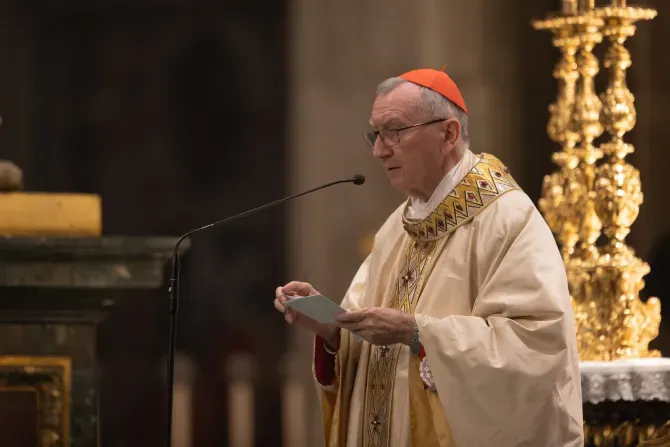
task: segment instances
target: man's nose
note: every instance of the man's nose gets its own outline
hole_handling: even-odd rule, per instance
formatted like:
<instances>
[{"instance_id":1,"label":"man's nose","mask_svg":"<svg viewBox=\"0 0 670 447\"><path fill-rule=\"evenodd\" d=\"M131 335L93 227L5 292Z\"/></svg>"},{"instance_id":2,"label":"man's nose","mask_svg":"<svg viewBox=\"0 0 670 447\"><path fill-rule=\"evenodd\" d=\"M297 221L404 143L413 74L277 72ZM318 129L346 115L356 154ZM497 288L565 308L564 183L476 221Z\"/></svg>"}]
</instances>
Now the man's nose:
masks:
<instances>
[{"instance_id":1,"label":"man's nose","mask_svg":"<svg viewBox=\"0 0 670 447\"><path fill-rule=\"evenodd\" d=\"M375 142L373 149L373 157L381 159L390 156L392 152L390 147L385 144L384 143L381 138L378 137Z\"/></svg>"}]
</instances>

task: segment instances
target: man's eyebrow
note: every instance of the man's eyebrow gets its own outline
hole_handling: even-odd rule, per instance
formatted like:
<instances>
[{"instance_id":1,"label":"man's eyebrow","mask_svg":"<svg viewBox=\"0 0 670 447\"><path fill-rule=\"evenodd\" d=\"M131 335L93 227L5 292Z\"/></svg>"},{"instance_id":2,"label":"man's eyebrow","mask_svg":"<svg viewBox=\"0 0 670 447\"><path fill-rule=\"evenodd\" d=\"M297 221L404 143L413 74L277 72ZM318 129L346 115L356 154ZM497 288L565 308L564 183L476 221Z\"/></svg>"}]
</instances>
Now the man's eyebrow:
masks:
<instances>
[{"instance_id":1,"label":"man's eyebrow","mask_svg":"<svg viewBox=\"0 0 670 447\"><path fill-rule=\"evenodd\" d=\"M376 129L383 128L387 126L401 127L403 124L402 120L396 117L392 117L381 121L381 125L376 127L372 119L368 120L371 127Z\"/></svg>"},{"instance_id":2,"label":"man's eyebrow","mask_svg":"<svg viewBox=\"0 0 670 447\"><path fill-rule=\"evenodd\" d=\"M402 127L404 124L402 119L395 117L389 119L384 122L384 126L392 126L393 128Z\"/></svg>"}]
</instances>

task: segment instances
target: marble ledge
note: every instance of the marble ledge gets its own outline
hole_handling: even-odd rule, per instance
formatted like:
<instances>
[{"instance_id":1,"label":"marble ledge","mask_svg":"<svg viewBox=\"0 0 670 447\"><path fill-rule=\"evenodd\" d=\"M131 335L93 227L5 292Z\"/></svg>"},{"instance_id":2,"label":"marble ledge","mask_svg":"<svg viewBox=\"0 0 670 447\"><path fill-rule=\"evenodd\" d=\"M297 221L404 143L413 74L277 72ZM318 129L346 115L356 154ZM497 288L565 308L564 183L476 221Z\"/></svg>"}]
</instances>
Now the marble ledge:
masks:
<instances>
[{"instance_id":1,"label":"marble ledge","mask_svg":"<svg viewBox=\"0 0 670 447\"><path fill-rule=\"evenodd\" d=\"M160 287L164 280L164 270L171 257L177 237L108 236L75 238L57 237L0 237L0 287L77 288L103 289L108 288L153 288ZM190 239L185 239L180 246L180 255L190 249Z\"/></svg>"},{"instance_id":2,"label":"marble ledge","mask_svg":"<svg viewBox=\"0 0 670 447\"><path fill-rule=\"evenodd\" d=\"M162 236L121 236L81 237L14 237L10 236L0 237L0 261L15 257L44 258L66 255L70 257L85 257L90 256L111 258L116 257L128 258L133 257L157 256L163 258L170 257L178 237ZM181 255L190 248L190 239L185 239L180 246Z\"/></svg>"}]
</instances>

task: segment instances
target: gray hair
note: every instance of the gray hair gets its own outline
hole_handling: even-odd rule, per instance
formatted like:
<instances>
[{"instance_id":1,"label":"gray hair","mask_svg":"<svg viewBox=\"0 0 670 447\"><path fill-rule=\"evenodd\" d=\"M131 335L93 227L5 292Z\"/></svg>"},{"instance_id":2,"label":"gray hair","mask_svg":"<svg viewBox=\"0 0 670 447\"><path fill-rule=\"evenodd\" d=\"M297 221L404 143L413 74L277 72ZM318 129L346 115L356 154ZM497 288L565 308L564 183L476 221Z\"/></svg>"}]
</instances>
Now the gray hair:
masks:
<instances>
[{"instance_id":1,"label":"gray hair","mask_svg":"<svg viewBox=\"0 0 670 447\"><path fill-rule=\"evenodd\" d=\"M469 145L468 122L468 118L466 113L452 102L438 93L423 86L417 85L420 89L421 93L421 107L427 120L443 118L447 119L454 117L459 121L461 128L461 133L460 137L467 149ZM379 84L376 90L376 96L385 95L389 93L397 87L405 83L410 82L398 77L392 77Z\"/></svg>"}]
</instances>

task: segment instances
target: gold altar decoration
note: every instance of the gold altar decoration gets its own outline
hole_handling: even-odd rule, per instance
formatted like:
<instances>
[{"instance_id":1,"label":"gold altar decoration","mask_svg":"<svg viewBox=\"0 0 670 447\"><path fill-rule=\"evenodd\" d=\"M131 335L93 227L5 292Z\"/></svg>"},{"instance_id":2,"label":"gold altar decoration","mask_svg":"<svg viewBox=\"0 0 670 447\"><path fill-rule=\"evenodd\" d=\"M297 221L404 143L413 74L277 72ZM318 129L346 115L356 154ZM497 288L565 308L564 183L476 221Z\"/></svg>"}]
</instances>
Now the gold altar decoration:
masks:
<instances>
[{"instance_id":1,"label":"gold altar decoration","mask_svg":"<svg viewBox=\"0 0 670 447\"><path fill-rule=\"evenodd\" d=\"M624 42L635 33L637 21L653 19L657 13L652 9L628 6L625 0L612 0L610 6L596 7L593 0L563 0L561 11L531 22L535 29L552 31L553 45L561 51L561 57L553 72L558 84L557 100L549 106L548 136L562 148L551 157L559 169L544 179L539 207L558 240L566 268L577 329L577 338L580 360L611 360L660 356L660 352L647 349L649 342L657 336L660 323L660 301L654 297L642 302L638 295L644 286L643 278L649 271L649 266L624 242L637 216L643 200L639 172L624 159L635 148L624 141L624 135L634 127L637 118L633 95L626 85L626 71L631 65L631 58ZM595 90L595 78L601 69L593 47L603 42L607 46L603 64L608 74L607 89L598 96ZM607 141L597 146L593 143L605 132ZM602 238L606 240L605 245L595 243Z\"/></svg>"},{"instance_id":2,"label":"gold altar decoration","mask_svg":"<svg viewBox=\"0 0 670 447\"><path fill-rule=\"evenodd\" d=\"M670 437L668 437L668 431L669 423L659 427L652 424L646 424L635 421L630 422L628 421L615 424L611 424L605 423L601 425L584 424L585 445L592 445L598 447L609 447L623 445L628 446L649 447L653 446L662 447L670 447Z\"/></svg>"},{"instance_id":3,"label":"gold altar decoration","mask_svg":"<svg viewBox=\"0 0 670 447\"><path fill-rule=\"evenodd\" d=\"M23 192L23 173L19 167L10 161L6 160L0 160L0 236L37 237L45 236L56 237L97 237L101 235L102 229L102 204L101 197L96 194L41 192Z\"/></svg>"}]
</instances>

